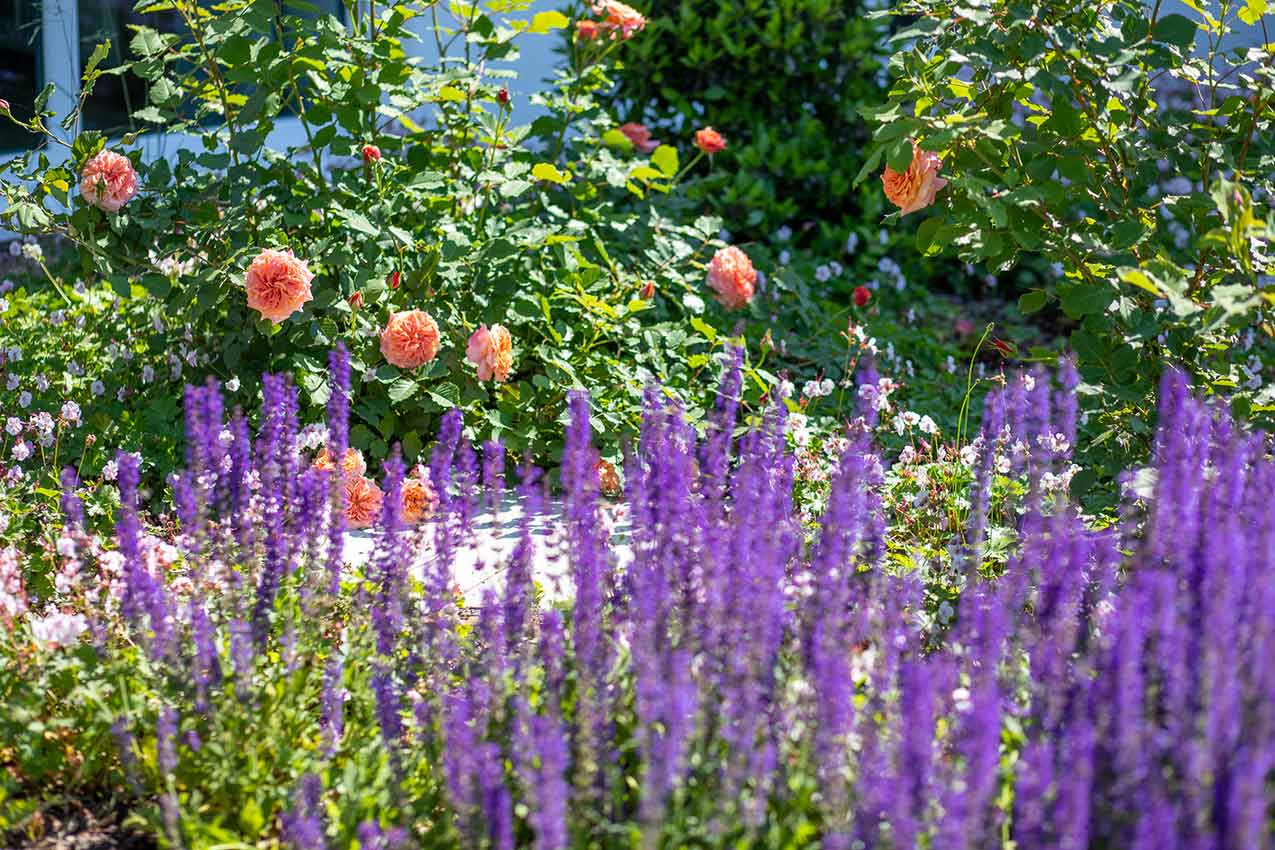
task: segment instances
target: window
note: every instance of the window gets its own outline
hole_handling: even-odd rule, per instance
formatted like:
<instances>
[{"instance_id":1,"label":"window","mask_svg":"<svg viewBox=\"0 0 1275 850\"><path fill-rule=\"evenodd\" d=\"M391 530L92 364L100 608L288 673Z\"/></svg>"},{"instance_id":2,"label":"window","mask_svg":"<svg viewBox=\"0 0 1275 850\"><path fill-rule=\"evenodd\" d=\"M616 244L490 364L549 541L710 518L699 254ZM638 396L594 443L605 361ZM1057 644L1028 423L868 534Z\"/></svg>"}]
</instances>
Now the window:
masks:
<instances>
[{"instance_id":1,"label":"window","mask_svg":"<svg viewBox=\"0 0 1275 850\"><path fill-rule=\"evenodd\" d=\"M42 87L39 66L41 12L36 0L0 0L0 97L9 102L15 116L25 119L31 116L30 105ZM0 119L0 151L20 149L37 143L40 137L26 132L7 119Z\"/></svg>"}]
</instances>

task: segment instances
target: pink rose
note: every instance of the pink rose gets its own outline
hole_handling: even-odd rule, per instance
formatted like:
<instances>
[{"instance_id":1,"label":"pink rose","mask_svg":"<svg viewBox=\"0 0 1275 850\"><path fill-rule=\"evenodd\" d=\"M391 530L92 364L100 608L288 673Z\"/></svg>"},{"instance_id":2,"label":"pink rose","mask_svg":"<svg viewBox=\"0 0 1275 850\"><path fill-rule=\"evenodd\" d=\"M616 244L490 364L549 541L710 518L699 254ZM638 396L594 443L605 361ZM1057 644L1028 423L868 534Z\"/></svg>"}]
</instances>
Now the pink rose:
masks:
<instances>
[{"instance_id":1,"label":"pink rose","mask_svg":"<svg viewBox=\"0 0 1275 850\"><path fill-rule=\"evenodd\" d=\"M717 251L709 263L707 281L710 288L714 290L716 299L727 309L738 309L746 306L754 295L757 273L749 257L735 246L728 246Z\"/></svg>"},{"instance_id":2,"label":"pink rose","mask_svg":"<svg viewBox=\"0 0 1275 850\"><path fill-rule=\"evenodd\" d=\"M380 338L380 350L389 363L400 368L414 369L434 359L440 349L440 335L438 325L428 313L420 310L411 310L404 312L391 314Z\"/></svg>"},{"instance_id":3,"label":"pink rose","mask_svg":"<svg viewBox=\"0 0 1275 850\"><path fill-rule=\"evenodd\" d=\"M592 41L596 39L600 30L598 23L594 20L584 19L577 22L576 27L576 38L580 41Z\"/></svg>"},{"instance_id":4,"label":"pink rose","mask_svg":"<svg viewBox=\"0 0 1275 850\"><path fill-rule=\"evenodd\" d=\"M470 337L466 351L466 358L477 367L478 380L489 380L494 379L499 382L507 380L512 368L512 346L510 333L501 325L495 324L489 328L482 324Z\"/></svg>"},{"instance_id":5,"label":"pink rose","mask_svg":"<svg viewBox=\"0 0 1275 850\"><path fill-rule=\"evenodd\" d=\"M365 528L374 522L381 509L384 494L375 483L363 476L352 476L346 479L345 489L346 501L346 524L355 528Z\"/></svg>"},{"instance_id":6,"label":"pink rose","mask_svg":"<svg viewBox=\"0 0 1275 850\"><path fill-rule=\"evenodd\" d=\"M888 199L900 208L900 215L906 215L933 204L937 191L947 184L946 180L938 176L942 161L936 154L922 150L913 142L913 160L904 173L896 172L887 165L882 176L883 189Z\"/></svg>"},{"instance_id":7,"label":"pink rose","mask_svg":"<svg viewBox=\"0 0 1275 850\"><path fill-rule=\"evenodd\" d=\"M297 311L313 297L310 284L314 276L303 261L295 257L290 249L281 250L265 249L250 263L245 279L248 306L259 312L262 317L278 324Z\"/></svg>"},{"instance_id":8,"label":"pink rose","mask_svg":"<svg viewBox=\"0 0 1275 850\"><path fill-rule=\"evenodd\" d=\"M129 158L109 150L102 150L86 163L81 174L80 191L85 201L107 212L118 212L137 192L136 172Z\"/></svg>"},{"instance_id":9,"label":"pink rose","mask_svg":"<svg viewBox=\"0 0 1275 850\"><path fill-rule=\"evenodd\" d=\"M381 152L377 146L370 144L365 144L361 150L364 161L368 163L381 160L382 156Z\"/></svg>"},{"instance_id":10,"label":"pink rose","mask_svg":"<svg viewBox=\"0 0 1275 850\"><path fill-rule=\"evenodd\" d=\"M646 154L652 152L660 143L656 140L652 140L649 129L644 125L639 123L629 122L619 126L619 131L642 153Z\"/></svg>"},{"instance_id":11,"label":"pink rose","mask_svg":"<svg viewBox=\"0 0 1275 850\"><path fill-rule=\"evenodd\" d=\"M705 127L695 133L694 137L695 145L702 151L707 154L714 154L722 151L726 149L727 145L723 136L711 127Z\"/></svg>"}]
</instances>

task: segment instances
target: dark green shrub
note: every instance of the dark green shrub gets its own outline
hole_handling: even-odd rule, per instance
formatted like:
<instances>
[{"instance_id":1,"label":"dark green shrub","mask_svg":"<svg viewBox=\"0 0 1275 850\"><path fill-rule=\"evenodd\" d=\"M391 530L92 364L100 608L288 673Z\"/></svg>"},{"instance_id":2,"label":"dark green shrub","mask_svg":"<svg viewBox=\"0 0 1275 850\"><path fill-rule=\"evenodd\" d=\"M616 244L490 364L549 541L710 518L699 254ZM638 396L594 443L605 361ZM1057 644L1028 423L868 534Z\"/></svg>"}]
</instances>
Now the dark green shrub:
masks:
<instances>
[{"instance_id":1,"label":"dark green shrub","mask_svg":"<svg viewBox=\"0 0 1275 850\"><path fill-rule=\"evenodd\" d=\"M886 55L882 52L887 23L866 18L867 10L860 0L748 0L726 4L701 0L650 0L640 8L649 18L646 36L630 44L614 95L616 114L648 125L656 138L687 140L696 128L709 124L728 137L729 149L715 158L716 179L705 184L706 194L736 235L756 235L796 221L877 221L886 211L880 193L872 186L851 186L862 163L861 151L869 137L857 108L884 99Z\"/></svg>"}]
</instances>

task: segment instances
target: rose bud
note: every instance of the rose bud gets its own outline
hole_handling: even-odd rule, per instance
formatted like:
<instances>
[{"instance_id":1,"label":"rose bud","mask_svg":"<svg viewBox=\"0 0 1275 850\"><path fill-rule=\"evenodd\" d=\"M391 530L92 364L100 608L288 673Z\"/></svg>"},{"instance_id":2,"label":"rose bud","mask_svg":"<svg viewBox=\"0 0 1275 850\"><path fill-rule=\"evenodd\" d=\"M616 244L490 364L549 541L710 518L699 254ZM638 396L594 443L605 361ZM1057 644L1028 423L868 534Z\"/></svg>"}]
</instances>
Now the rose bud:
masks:
<instances>
[{"instance_id":1,"label":"rose bud","mask_svg":"<svg viewBox=\"0 0 1275 850\"><path fill-rule=\"evenodd\" d=\"M870 302L872 295L871 291L867 287L860 285L853 289L852 298L855 305L862 308Z\"/></svg>"},{"instance_id":2,"label":"rose bud","mask_svg":"<svg viewBox=\"0 0 1275 850\"><path fill-rule=\"evenodd\" d=\"M382 156L378 146L367 144L362 147L362 154L364 161L368 163L381 160Z\"/></svg>"},{"instance_id":3,"label":"rose bud","mask_svg":"<svg viewBox=\"0 0 1275 850\"><path fill-rule=\"evenodd\" d=\"M497 99L500 105L504 106L508 106L511 98L508 89L502 86L497 93Z\"/></svg>"},{"instance_id":4,"label":"rose bud","mask_svg":"<svg viewBox=\"0 0 1275 850\"><path fill-rule=\"evenodd\" d=\"M392 289L398 289L400 282L400 271L395 270L387 277L387 281L390 285Z\"/></svg>"},{"instance_id":5,"label":"rose bud","mask_svg":"<svg viewBox=\"0 0 1275 850\"><path fill-rule=\"evenodd\" d=\"M654 297L655 291L655 285L654 281L648 280L643 285L641 292L641 299L650 301Z\"/></svg>"},{"instance_id":6,"label":"rose bud","mask_svg":"<svg viewBox=\"0 0 1275 850\"><path fill-rule=\"evenodd\" d=\"M357 290L351 294L347 300L351 308L355 310L361 309L365 305L364 297L361 290Z\"/></svg>"}]
</instances>

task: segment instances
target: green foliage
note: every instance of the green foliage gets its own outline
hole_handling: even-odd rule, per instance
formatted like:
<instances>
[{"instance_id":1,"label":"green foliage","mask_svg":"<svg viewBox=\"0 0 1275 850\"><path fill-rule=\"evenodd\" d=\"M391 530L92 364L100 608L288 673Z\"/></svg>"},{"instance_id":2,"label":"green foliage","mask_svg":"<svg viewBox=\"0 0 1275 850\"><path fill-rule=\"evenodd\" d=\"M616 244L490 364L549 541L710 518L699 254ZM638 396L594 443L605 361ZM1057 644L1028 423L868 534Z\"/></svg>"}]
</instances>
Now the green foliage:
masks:
<instances>
[{"instance_id":1,"label":"green foliage","mask_svg":"<svg viewBox=\"0 0 1275 850\"><path fill-rule=\"evenodd\" d=\"M1275 158L1275 71L1266 48L1223 49L1224 36L1255 21L1252 7L1233 3L1190 4L1190 15L1166 14L1131 0L1105 4L1043 3L1028 8L1006 0L981 0L956 7L945 0L906 0L893 11L911 24L895 36L891 69L897 79L885 105L863 111L877 125L865 175L902 151L911 138L941 155L948 185L917 230L918 249L926 253L949 253L1002 270L1031 255L1057 264L1064 274L1019 299L1024 314L1049 309L1067 331L1086 383L1081 389L1104 413L1096 424L1097 445L1119 446L1116 458L1147 445L1152 390L1165 365L1183 366L1208 388L1231 395L1239 412L1269 412L1275 395L1248 371L1235 349L1247 329L1268 338L1272 308L1270 240L1275 234L1275 214L1269 207Z\"/></svg>"},{"instance_id":2,"label":"green foliage","mask_svg":"<svg viewBox=\"0 0 1275 850\"><path fill-rule=\"evenodd\" d=\"M88 205L74 188L85 162L108 143L90 131L69 138L70 162L53 168L41 150L3 165L4 223L24 233L56 234L77 246L85 279L108 282L122 298L148 303L193 349L212 355L205 368L226 379L244 375L238 401L254 397L260 370L295 373L312 418L328 396L326 353L339 338L354 354L353 443L379 459L398 440L412 461L443 410L463 406L472 437L503 439L512 451L548 456L559 439L558 413L569 388L591 389L609 455L636 423L643 387L654 380L686 396L693 416L707 396L686 353L704 357L727 342L728 321L706 302L702 273L721 223L690 212L676 190L676 151L661 156L653 169L603 137L615 124L592 96L609 85L610 48L576 53L554 90L534 100L548 111L529 125L515 123L507 89L521 42L568 24L560 13L517 18L524 5L501 2L447 10L425 2L347 9L348 24L328 15L292 14L267 3L233 0L214 11L189 0L140 5L140 11L176 11L186 26L179 35L139 26L129 45L135 60L105 73L133 75L146 82L148 95L134 116L140 127L191 133L198 143L149 162L132 152L141 192L117 214ZM263 248L289 248L314 272L313 301L282 323L272 324L247 307L243 275ZM429 311L442 330L439 358L413 371L394 368L380 353L378 336L391 311ZM514 343L514 370L506 383L480 382L465 357L466 339L480 324L508 327ZM408 55L425 16L430 39L436 31L444 56L433 68ZM284 118L299 120L306 142L281 148L272 135ZM691 317L719 328L713 341L691 330ZM45 131L49 114L38 109L30 129ZM102 70L92 66L85 73L86 93ZM130 153L130 135L108 147ZM379 160L361 155L368 143L381 151ZM655 298L640 297L647 281L655 282Z\"/></svg>"},{"instance_id":3,"label":"green foliage","mask_svg":"<svg viewBox=\"0 0 1275 850\"><path fill-rule=\"evenodd\" d=\"M646 32L629 46L612 100L621 119L647 123L656 139L688 141L694 129L710 124L727 138L728 149L714 157L713 172L699 190L736 232L756 236L795 220L874 222L884 211L878 192L864 189L856 194L851 183L861 164L857 153L867 141L867 130L856 108L879 99L884 79L883 25L865 17L862 3L833 0L753 0L728 4L688 0L654 0L641 9L649 18Z\"/></svg>"}]
</instances>

